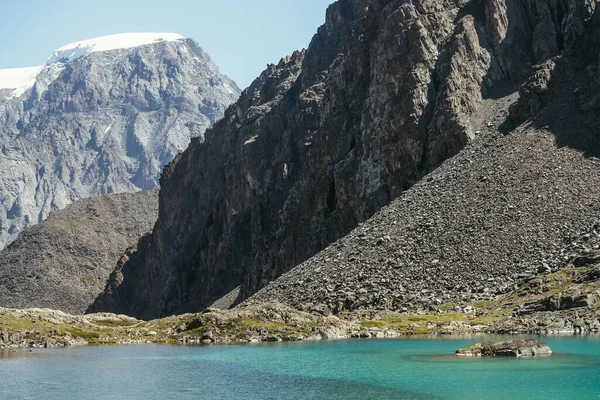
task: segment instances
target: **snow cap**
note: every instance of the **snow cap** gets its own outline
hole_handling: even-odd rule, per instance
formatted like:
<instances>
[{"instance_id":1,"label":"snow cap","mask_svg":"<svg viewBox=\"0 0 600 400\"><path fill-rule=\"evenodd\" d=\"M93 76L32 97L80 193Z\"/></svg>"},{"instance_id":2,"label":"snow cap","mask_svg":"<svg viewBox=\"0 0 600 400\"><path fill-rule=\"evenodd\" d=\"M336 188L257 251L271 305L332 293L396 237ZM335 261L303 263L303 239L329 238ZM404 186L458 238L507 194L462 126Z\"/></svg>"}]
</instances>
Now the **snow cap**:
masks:
<instances>
[{"instance_id":1,"label":"snow cap","mask_svg":"<svg viewBox=\"0 0 600 400\"><path fill-rule=\"evenodd\" d=\"M69 44L58 49L54 52L47 62L48 65L59 61L64 62L69 62L95 52L99 52L120 49L126 49L164 41L174 41L186 39L183 36L175 33L124 33L100 37Z\"/></svg>"}]
</instances>

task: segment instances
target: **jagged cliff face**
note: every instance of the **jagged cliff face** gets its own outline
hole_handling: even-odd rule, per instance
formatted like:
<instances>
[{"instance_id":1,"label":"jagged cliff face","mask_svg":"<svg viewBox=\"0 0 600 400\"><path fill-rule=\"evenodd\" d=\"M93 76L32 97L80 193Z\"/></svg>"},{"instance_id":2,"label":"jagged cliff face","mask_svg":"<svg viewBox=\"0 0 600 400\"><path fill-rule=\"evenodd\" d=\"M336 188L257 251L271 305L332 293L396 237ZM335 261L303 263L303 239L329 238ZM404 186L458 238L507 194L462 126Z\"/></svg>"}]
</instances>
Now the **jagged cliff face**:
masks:
<instances>
[{"instance_id":1,"label":"jagged cliff face","mask_svg":"<svg viewBox=\"0 0 600 400\"><path fill-rule=\"evenodd\" d=\"M476 137L484 116L478 114L482 99L498 96L492 89L497 82L517 83L531 72L531 66L563 53L579 53L583 38L588 37L595 3L558 1L393 1L341 0L329 7L326 20L305 52L298 52L267 69L226 113L224 119L206 134L206 142L196 141L166 169L161 181L160 216L152 234L130 261L120 268L90 311L118 311L145 318L200 309L241 284L239 301L344 235Z\"/></svg>"},{"instance_id":2,"label":"jagged cliff face","mask_svg":"<svg viewBox=\"0 0 600 400\"><path fill-rule=\"evenodd\" d=\"M124 34L110 40L89 41L59 49L37 75L33 88L17 90L0 89L0 248L13 240L24 227L44 220L51 211L62 208L79 199L95 195L153 189L157 185L162 167L188 146L191 137L201 137L205 130L222 116L227 106L238 98L239 90L233 82L221 74L210 58L193 40L181 38L177 35L171 38L140 45L139 34Z\"/></svg>"}]
</instances>

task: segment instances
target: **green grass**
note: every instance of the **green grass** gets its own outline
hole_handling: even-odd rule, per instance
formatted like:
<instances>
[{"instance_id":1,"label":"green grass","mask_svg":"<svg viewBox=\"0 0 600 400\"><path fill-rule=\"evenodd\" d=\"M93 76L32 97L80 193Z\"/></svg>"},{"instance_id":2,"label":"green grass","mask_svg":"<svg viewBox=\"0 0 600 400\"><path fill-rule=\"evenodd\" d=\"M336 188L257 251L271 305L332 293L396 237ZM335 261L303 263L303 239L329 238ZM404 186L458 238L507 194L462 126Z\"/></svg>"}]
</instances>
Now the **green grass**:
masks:
<instances>
[{"instance_id":1,"label":"green grass","mask_svg":"<svg viewBox=\"0 0 600 400\"><path fill-rule=\"evenodd\" d=\"M188 335L197 335L199 336L210 330L211 330L214 328L210 325L206 325L201 327L200 327L193 329L192 329L185 331L185 334Z\"/></svg>"},{"instance_id":2,"label":"green grass","mask_svg":"<svg viewBox=\"0 0 600 400\"><path fill-rule=\"evenodd\" d=\"M0 316L0 330L13 330L18 331L37 330L41 331L52 330L56 330L60 329L65 325L51 323L46 321L40 320L33 320L29 318L23 318L4 316Z\"/></svg>"},{"instance_id":3,"label":"green grass","mask_svg":"<svg viewBox=\"0 0 600 400\"><path fill-rule=\"evenodd\" d=\"M64 330L70 334L70 335L74 337L78 337L83 339L90 340L99 339L100 335L96 332L89 331L85 331L75 328L69 328Z\"/></svg>"},{"instance_id":4,"label":"green grass","mask_svg":"<svg viewBox=\"0 0 600 400\"><path fill-rule=\"evenodd\" d=\"M387 327L391 326L390 322L388 321L363 321L359 323L361 324L360 325L365 328L376 328Z\"/></svg>"},{"instance_id":5,"label":"green grass","mask_svg":"<svg viewBox=\"0 0 600 400\"><path fill-rule=\"evenodd\" d=\"M442 311L444 311L453 310L456 305L456 304L452 302L448 302L441 305L437 306L438 309Z\"/></svg>"},{"instance_id":6,"label":"green grass","mask_svg":"<svg viewBox=\"0 0 600 400\"><path fill-rule=\"evenodd\" d=\"M494 300L482 300L484 301L479 301L472 303L472 306L476 308L477 309L491 309L496 308L499 306L499 302Z\"/></svg>"}]
</instances>

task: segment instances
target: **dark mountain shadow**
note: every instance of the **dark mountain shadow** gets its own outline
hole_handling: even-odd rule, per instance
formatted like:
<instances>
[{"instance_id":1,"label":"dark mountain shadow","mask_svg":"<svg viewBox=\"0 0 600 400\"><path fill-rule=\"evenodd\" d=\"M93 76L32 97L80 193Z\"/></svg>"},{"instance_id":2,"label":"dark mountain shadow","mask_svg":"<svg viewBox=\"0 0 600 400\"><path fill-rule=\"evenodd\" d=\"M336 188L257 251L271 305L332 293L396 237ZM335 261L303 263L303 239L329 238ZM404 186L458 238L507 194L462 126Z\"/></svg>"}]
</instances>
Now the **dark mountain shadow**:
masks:
<instances>
[{"instance_id":1,"label":"dark mountain shadow","mask_svg":"<svg viewBox=\"0 0 600 400\"><path fill-rule=\"evenodd\" d=\"M578 99L572 94L573 88L568 85L561 85L560 91L562 92L557 98L540 110L530 119L526 122L539 129L544 129L548 130L554 134L556 138L556 144L560 147L567 147L575 149L582 152L587 157L591 157L600 158L600 137L597 126L590 126L591 116L581 110Z\"/></svg>"},{"instance_id":2,"label":"dark mountain shadow","mask_svg":"<svg viewBox=\"0 0 600 400\"><path fill-rule=\"evenodd\" d=\"M481 24L485 24L486 17L485 14L485 4L486 0L471 0L460 9L454 21L455 25L463 18L468 15L470 15L474 18L477 23Z\"/></svg>"},{"instance_id":3,"label":"dark mountain shadow","mask_svg":"<svg viewBox=\"0 0 600 400\"><path fill-rule=\"evenodd\" d=\"M600 87L592 85L594 78L590 68L597 65L598 55L598 46L594 44L600 40L598 30L594 25L600 18L593 18L586 28L586 40L590 42L588 47L582 43L572 46L572 52L567 52L564 48L564 43L559 40L557 49L562 54L555 54L556 66L550 73L550 77L547 82L537 82L531 79L544 79L534 76L547 59L535 59L532 47L535 23L528 14L524 3L517 0L506 0L508 24L506 39L495 47L489 42L490 33L486 31L485 20L485 1L472 0L460 12L457 18L472 14L485 34L479 36L493 56L492 67L483 81L494 83L482 89L482 98L487 99L500 99L524 87L525 98L521 98L511 108L511 112L498 128L501 133L509 134L522 123L527 123L536 128L550 131L556 136L556 142L559 147L569 147L580 151L587 157L600 157ZM505 75L503 79L498 79L498 73ZM557 40L563 37L559 32ZM565 28L559 23L560 30Z\"/></svg>"}]
</instances>

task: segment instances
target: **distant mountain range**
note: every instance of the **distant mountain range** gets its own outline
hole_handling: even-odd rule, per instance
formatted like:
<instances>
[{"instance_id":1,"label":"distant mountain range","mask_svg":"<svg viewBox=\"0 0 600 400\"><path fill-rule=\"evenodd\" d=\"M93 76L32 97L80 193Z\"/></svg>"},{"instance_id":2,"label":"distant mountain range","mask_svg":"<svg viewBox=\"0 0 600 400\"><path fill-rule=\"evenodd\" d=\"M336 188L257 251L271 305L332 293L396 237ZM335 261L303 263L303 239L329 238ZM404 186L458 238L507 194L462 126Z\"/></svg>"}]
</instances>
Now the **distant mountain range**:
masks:
<instances>
[{"instance_id":1,"label":"distant mountain range","mask_svg":"<svg viewBox=\"0 0 600 400\"><path fill-rule=\"evenodd\" d=\"M225 109L238 98L240 91L234 82L219 72L218 68L195 41L170 33L127 33L98 38L70 44L55 51L43 66L29 68L0 70L0 236L0 249L15 239L23 228L42 221L54 210L60 209L77 200L97 195L148 190L156 187L163 167L188 146L191 138L202 137L205 130L223 116Z\"/></svg>"}]
</instances>

